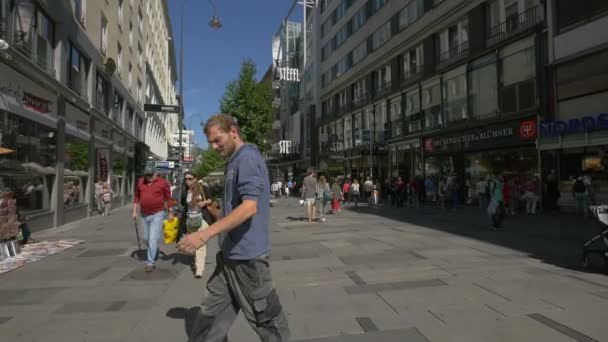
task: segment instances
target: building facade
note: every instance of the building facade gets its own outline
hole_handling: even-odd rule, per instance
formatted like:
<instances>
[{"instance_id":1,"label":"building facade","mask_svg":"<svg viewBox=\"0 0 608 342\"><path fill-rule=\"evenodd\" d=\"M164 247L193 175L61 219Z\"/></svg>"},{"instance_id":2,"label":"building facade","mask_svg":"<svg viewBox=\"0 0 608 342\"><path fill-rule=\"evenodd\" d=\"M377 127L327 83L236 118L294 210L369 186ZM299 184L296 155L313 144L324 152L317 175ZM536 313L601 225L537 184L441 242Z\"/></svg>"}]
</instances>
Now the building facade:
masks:
<instances>
[{"instance_id":1,"label":"building facade","mask_svg":"<svg viewBox=\"0 0 608 342\"><path fill-rule=\"evenodd\" d=\"M5 154L0 155L0 186L4 196L14 196L20 211L28 217L31 227L35 230L61 225L88 216L94 208L95 180L100 179L109 183L115 193L114 205L119 206L131 202L136 171L144 164L151 147L157 155L167 143L167 137L160 132L162 125L143 111L148 77L145 50L149 34L146 28L149 3L138 0L109 0L105 1L67 0L56 1L0 0L0 38L8 43L9 49L0 52L0 114L2 118L0 146L7 149ZM156 125L157 134L151 140L146 130ZM160 91L161 96L175 94L174 90ZM152 72L157 80L163 77Z\"/></svg>"},{"instance_id":2,"label":"building facade","mask_svg":"<svg viewBox=\"0 0 608 342\"><path fill-rule=\"evenodd\" d=\"M321 40L321 104L319 130L320 165L334 176L360 178L370 176L386 183L399 176L404 178L453 175L471 187L489 174L504 173L522 180L538 176L539 164L535 142L537 119L545 115L546 64L545 9L539 0L518 0L467 1L459 0L335 0L320 2Z\"/></svg>"},{"instance_id":3,"label":"building facade","mask_svg":"<svg viewBox=\"0 0 608 342\"><path fill-rule=\"evenodd\" d=\"M272 40L273 65L271 73L265 75L262 80L271 81L272 85L274 117L270 149L267 154L268 162L272 179L285 181L290 178L298 177L310 164L309 160L304 158L305 146L305 112L303 107L301 82L302 58L302 24L286 20Z\"/></svg>"},{"instance_id":4,"label":"building facade","mask_svg":"<svg viewBox=\"0 0 608 342\"><path fill-rule=\"evenodd\" d=\"M572 178L584 174L591 176L597 203L606 203L608 190L608 112L608 45L608 1L589 1L583 6L571 1L553 0L547 2L547 13L549 73L549 97L547 104L550 109L547 116L540 122L540 149L542 153L542 167L544 176L554 169L560 181L560 205L565 206L574 206L571 194Z\"/></svg>"}]
</instances>

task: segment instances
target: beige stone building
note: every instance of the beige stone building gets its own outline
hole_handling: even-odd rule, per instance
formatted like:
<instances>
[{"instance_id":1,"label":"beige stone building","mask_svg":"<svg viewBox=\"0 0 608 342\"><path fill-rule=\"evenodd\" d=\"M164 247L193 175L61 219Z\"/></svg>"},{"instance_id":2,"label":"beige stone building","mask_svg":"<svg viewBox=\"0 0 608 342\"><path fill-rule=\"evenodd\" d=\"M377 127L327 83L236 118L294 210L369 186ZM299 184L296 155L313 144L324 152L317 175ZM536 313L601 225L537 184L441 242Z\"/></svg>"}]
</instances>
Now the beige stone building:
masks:
<instances>
[{"instance_id":1,"label":"beige stone building","mask_svg":"<svg viewBox=\"0 0 608 342\"><path fill-rule=\"evenodd\" d=\"M98 179L108 182L114 191L113 208L128 204L132 199L135 178L150 155L159 159L167 158L169 137L177 130L177 114L144 113L144 103L175 104L176 61L166 0L0 0L0 134L0 147L8 149L9 153L0 155L0 193L12 191L19 211L25 215L34 231L71 222L95 214L97 207L94 182Z\"/></svg>"}]
</instances>

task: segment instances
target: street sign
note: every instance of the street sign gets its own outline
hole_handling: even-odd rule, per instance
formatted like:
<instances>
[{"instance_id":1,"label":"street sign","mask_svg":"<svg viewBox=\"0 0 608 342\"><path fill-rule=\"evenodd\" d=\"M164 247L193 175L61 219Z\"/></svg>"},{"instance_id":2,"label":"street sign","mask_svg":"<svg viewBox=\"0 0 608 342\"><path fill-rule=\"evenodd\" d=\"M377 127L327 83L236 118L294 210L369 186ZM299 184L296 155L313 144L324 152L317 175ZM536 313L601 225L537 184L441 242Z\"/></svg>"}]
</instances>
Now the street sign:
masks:
<instances>
[{"instance_id":1,"label":"street sign","mask_svg":"<svg viewBox=\"0 0 608 342\"><path fill-rule=\"evenodd\" d=\"M172 105L152 104L144 104L144 110L147 112L154 112L175 113L179 113L180 111L180 106Z\"/></svg>"}]
</instances>

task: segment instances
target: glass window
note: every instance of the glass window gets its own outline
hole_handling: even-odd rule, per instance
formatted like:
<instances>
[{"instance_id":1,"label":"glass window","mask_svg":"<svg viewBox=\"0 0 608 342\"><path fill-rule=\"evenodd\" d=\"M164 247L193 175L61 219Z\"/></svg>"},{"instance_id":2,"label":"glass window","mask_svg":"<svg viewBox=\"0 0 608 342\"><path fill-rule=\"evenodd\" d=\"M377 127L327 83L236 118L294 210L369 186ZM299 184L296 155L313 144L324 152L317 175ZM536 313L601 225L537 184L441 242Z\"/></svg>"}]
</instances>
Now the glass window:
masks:
<instances>
[{"instance_id":1,"label":"glass window","mask_svg":"<svg viewBox=\"0 0 608 342\"><path fill-rule=\"evenodd\" d=\"M462 74L443 81L443 90L446 122L450 122L462 120L469 118L468 117L466 79L466 74Z\"/></svg>"},{"instance_id":2,"label":"glass window","mask_svg":"<svg viewBox=\"0 0 608 342\"><path fill-rule=\"evenodd\" d=\"M391 98L390 106L390 110L391 132L391 137L397 137L403 134L402 126L403 120L402 122L401 109L401 97L397 97L392 99Z\"/></svg>"},{"instance_id":3,"label":"glass window","mask_svg":"<svg viewBox=\"0 0 608 342\"><path fill-rule=\"evenodd\" d=\"M381 26L377 31L373 33L372 38L372 49L375 50L377 49L390 39L391 35L391 24L389 20L388 22Z\"/></svg>"},{"instance_id":4,"label":"glass window","mask_svg":"<svg viewBox=\"0 0 608 342\"><path fill-rule=\"evenodd\" d=\"M439 58L440 62L444 62L448 61L452 58L458 57L464 53L468 52L468 19L466 18L461 20L457 23L445 29L439 33Z\"/></svg>"},{"instance_id":5,"label":"glass window","mask_svg":"<svg viewBox=\"0 0 608 342\"><path fill-rule=\"evenodd\" d=\"M95 104L97 109L98 109L104 113L109 113L108 106L108 88L107 81L101 76L101 72L97 71L96 88L96 102Z\"/></svg>"},{"instance_id":6,"label":"glass window","mask_svg":"<svg viewBox=\"0 0 608 342\"><path fill-rule=\"evenodd\" d=\"M132 51L133 47L133 27L132 22L129 22L129 38L128 36L129 42L129 47Z\"/></svg>"},{"instance_id":7,"label":"glass window","mask_svg":"<svg viewBox=\"0 0 608 342\"><path fill-rule=\"evenodd\" d=\"M133 108L129 107L127 107L127 114L126 119L125 128L128 132L132 132L133 122L134 116L134 112Z\"/></svg>"},{"instance_id":8,"label":"glass window","mask_svg":"<svg viewBox=\"0 0 608 342\"><path fill-rule=\"evenodd\" d=\"M608 1L602 0L589 0L585 1L583 6L580 2L569 0L556 0L555 3L557 28L561 30L575 24L582 22L589 22L600 15L608 12Z\"/></svg>"},{"instance_id":9,"label":"glass window","mask_svg":"<svg viewBox=\"0 0 608 342\"><path fill-rule=\"evenodd\" d=\"M352 148L352 127L351 125L352 119L349 115L344 118L344 149L348 149Z\"/></svg>"},{"instance_id":10,"label":"glass window","mask_svg":"<svg viewBox=\"0 0 608 342\"><path fill-rule=\"evenodd\" d=\"M355 65L360 61L367 56L367 42L365 41L362 43L354 49L353 50L352 55L353 65Z\"/></svg>"},{"instance_id":11,"label":"glass window","mask_svg":"<svg viewBox=\"0 0 608 342\"><path fill-rule=\"evenodd\" d=\"M50 210L50 201L56 167L56 133L54 129L46 127L37 123L6 112L0 112L0 146L14 151L0 155L0 190L4 195L16 200L16 206L23 213Z\"/></svg>"},{"instance_id":12,"label":"glass window","mask_svg":"<svg viewBox=\"0 0 608 342\"><path fill-rule=\"evenodd\" d=\"M499 113L498 98L498 89L496 63L492 63L471 71L469 74L470 96L472 116L482 119L495 116Z\"/></svg>"},{"instance_id":13,"label":"glass window","mask_svg":"<svg viewBox=\"0 0 608 342\"><path fill-rule=\"evenodd\" d=\"M374 14L386 4L387 0L372 0L372 13Z\"/></svg>"},{"instance_id":14,"label":"glass window","mask_svg":"<svg viewBox=\"0 0 608 342\"><path fill-rule=\"evenodd\" d=\"M88 62L81 53L79 49L72 44L70 44L69 64L68 69L68 86L77 93L86 99L88 98Z\"/></svg>"},{"instance_id":15,"label":"glass window","mask_svg":"<svg viewBox=\"0 0 608 342\"><path fill-rule=\"evenodd\" d=\"M362 8L353 16L352 21L352 31L353 33L357 31L365 24L366 20L366 6L362 6Z\"/></svg>"},{"instance_id":16,"label":"glass window","mask_svg":"<svg viewBox=\"0 0 608 342\"><path fill-rule=\"evenodd\" d=\"M132 67L131 63L129 63L128 70L128 89L131 93L132 91Z\"/></svg>"},{"instance_id":17,"label":"glass window","mask_svg":"<svg viewBox=\"0 0 608 342\"><path fill-rule=\"evenodd\" d=\"M38 14L36 50L36 61L39 66L48 71L53 71L53 55L54 23L39 9Z\"/></svg>"},{"instance_id":18,"label":"glass window","mask_svg":"<svg viewBox=\"0 0 608 342\"><path fill-rule=\"evenodd\" d=\"M422 92L422 110L424 111L425 123L425 129L433 129L441 127L443 124L443 118L441 112L441 90L440 85L437 81L435 83L423 85Z\"/></svg>"},{"instance_id":19,"label":"glass window","mask_svg":"<svg viewBox=\"0 0 608 342\"><path fill-rule=\"evenodd\" d=\"M10 1L4 0L0 0L0 38L4 40L7 40L8 27L9 9L9 5Z\"/></svg>"},{"instance_id":20,"label":"glass window","mask_svg":"<svg viewBox=\"0 0 608 342\"><path fill-rule=\"evenodd\" d=\"M31 54L33 50L33 36L35 27L36 13L36 7L33 1L29 0L30 1L20 1L15 4L14 29L14 41L15 47L25 54Z\"/></svg>"},{"instance_id":21,"label":"glass window","mask_svg":"<svg viewBox=\"0 0 608 342\"><path fill-rule=\"evenodd\" d=\"M118 0L118 25L121 29L122 28L123 18L123 0Z\"/></svg>"},{"instance_id":22,"label":"glass window","mask_svg":"<svg viewBox=\"0 0 608 342\"><path fill-rule=\"evenodd\" d=\"M107 27L108 23L106 18L102 15L101 22L101 31L100 29L101 35L101 39L100 43L101 53L106 56L108 44L108 32Z\"/></svg>"},{"instance_id":23,"label":"glass window","mask_svg":"<svg viewBox=\"0 0 608 342\"><path fill-rule=\"evenodd\" d=\"M66 135L65 149L66 153L65 158L64 183L64 197L63 195L64 206L68 207L81 204L86 203L85 195L89 169L89 143L90 142Z\"/></svg>"},{"instance_id":24,"label":"glass window","mask_svg":"<svg viewBox=\"0 0 608 342\"><path fill-rule=\"evenodd\" d=\"M535 56L534 47L531 47L508 56L503 57L502 62L502 80L503 86L507 86L527 80L535 78L535 73L536 69L535 64Z\"/></svg>"},{"instance_id":25,"label":"glass window","mask_svg":"<svg viewBox=\"0 0 608 342\"><path fill-rule=\"evenodd\" d=\"M410 25L415 22L418 18L422 16L423 12L423 0L411 0L399 13L399 28L402 29Z\"/></svg>"},{"instance_id":26,"label":"glass window","mask_svg":"<svg viewBox=\"0 0 608 342\"><path fill-rule=\"evenodd\" d=\"M114 95L112 113L112 120L117 123L121 122L122 113L124 106L124 100L122 96L117 92L115 92Z\"/></svg>"}]
</instances>

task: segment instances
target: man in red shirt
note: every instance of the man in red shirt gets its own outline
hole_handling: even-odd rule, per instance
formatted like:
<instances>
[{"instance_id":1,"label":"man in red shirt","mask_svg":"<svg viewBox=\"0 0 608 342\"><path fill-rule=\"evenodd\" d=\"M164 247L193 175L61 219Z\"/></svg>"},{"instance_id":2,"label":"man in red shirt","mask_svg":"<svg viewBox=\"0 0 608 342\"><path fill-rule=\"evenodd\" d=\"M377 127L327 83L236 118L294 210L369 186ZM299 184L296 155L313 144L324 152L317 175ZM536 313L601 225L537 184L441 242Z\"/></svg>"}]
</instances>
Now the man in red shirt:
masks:
<instances>
[{"instance_id":1,"label":"man in red shirt","mask_svg":"<svg viewBox=\"0 0 608 342\"><path fill-rule=\"evenodd\" d=\"M169 213L167 218L170 222L173 218L173 202L170 187L167 181L160 177L153 167L146 166L144 173L144 177L139 178L135 191L133 209L133 219L137 220L140 216L138 212L138 206L141 212L141 221L144 227L144 240L148 240L147 258L145 271L150 272L154 269L155 263L158 253L158 246L162 236L163 222L165 218L165 204Z\"/></svg>"}]
</instances>

